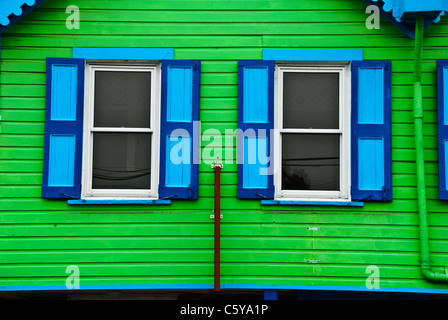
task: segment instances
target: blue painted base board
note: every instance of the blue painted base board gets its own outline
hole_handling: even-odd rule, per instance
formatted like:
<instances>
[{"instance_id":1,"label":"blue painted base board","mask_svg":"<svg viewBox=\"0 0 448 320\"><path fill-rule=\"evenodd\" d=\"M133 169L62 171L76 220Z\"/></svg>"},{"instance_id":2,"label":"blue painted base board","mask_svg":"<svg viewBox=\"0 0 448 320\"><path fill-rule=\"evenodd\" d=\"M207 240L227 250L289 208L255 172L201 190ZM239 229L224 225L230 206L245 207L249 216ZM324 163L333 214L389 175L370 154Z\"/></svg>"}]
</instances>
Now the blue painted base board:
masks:
<instances>
[{"instance_id":1,"label":"blue painted base board","mask_svg":"<svg viewBox=\"0 0 448 320\"><path fill-rule=\"evenodd\" d=\"M435 294L448 294L448 289L414 288L391 288L369 289L365 287L345 286L324 286L302 285L248 285L226 284L222 284L221 289L226 289L281 290L308 290L331 291L367 292L408 293ZM202 289L214 289L214 284L149 284L109 285L83 285L81 284L79 289L72 289L75 290L157 290L168 289L172 290L195 289L199 290ZM6 292L7 291L66 291L68 290L65 285L55 285L51 286L0 286L0 291Z\"/></svg>"}]
</instances>

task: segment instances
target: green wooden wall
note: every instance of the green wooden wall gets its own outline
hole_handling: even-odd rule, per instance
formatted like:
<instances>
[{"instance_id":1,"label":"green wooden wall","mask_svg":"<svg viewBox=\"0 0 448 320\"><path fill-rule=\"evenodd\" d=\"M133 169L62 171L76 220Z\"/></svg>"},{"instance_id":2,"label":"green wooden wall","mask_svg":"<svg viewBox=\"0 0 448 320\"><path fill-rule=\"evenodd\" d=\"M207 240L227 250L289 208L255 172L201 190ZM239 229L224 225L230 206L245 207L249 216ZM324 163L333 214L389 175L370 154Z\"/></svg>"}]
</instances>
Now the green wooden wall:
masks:
<instances>
[{"instance_id":1,"label":"green wooden wall","mask_svg":"<svg viewBox=\"0 0 448 320\"><path fill-rule=\"evenodd\" d=\"M32 286L65 285L67 265L77 265L80 269L81 285L138 284L213 284L213 220L209 219L213 208L213 172L208 163L200 164L199 201L174 201L170 206L71 206L64 202L40 199L42 171L45 95L45 57L71 57L73 47L173 47L175 59L202 59L201 113L202 131L212 128L222 131L237 128L237 59L262 59L262 48L363 48L365 60L392 60L393 182L394 201L390 203L366 203L363 208L262 206L259 201L236 199L237 164L225 164L222 176L222 283L228 285L298 285L365 286L368 265L379 266L381 287L448 289L447 285L430 284L421 278L419 267L419 248L412 108L413 41L382 17L379 30L368 30L365 25L367 4L360 0L247 0L243 1L199 0L120 0L110 1L88 0L47 0L44 4L6 32L1 38L0 89L1 134L0 151L0 286ZM426 31L423 69L424 123L431 260L435 271L441 272L448 263L448 204L438 200L436 84L436 59L448 59L448 24L443 17L441 22L433 25ZM67 30L65 8L76 4L81 10L80 30ZM235 159L236 148L223 149ZM320 260L318 264L307 263L311 260Z\"/></svg>"}]
</instances>

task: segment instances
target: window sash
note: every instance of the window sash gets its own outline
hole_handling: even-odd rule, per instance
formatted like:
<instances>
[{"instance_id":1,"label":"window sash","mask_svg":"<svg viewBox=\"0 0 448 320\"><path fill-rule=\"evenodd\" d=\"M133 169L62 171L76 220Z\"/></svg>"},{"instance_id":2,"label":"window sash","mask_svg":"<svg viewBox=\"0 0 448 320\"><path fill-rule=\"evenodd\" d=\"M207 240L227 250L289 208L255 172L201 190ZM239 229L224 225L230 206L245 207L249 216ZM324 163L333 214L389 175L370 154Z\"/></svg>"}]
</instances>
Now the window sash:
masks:
<instances>
[{"instance_id":1,"label":"window sash","mask_svg":"<svg viewBox=\"0 0 448 320\"><path fill-rule=\"evenodd\" d=\"M82 198L87 199L92 198L100 200L131 199L139 199L158 198L159 173L160 135L160 80L161 74L159 65L122 65L88 64L86 65L85 100L84 124L83 141L83 173ZM98 132L111 133L146 133L151 134L151 189L92 189L93 159L93 134ZM150 115L150 128L102 127L94 127L94 96L95 72L97 71L149 72L151 73L151 92Z\"/></svg>"},{"instance_id":2,"label":"window sash","mask_svg":"<svg viewBox=\"0 0 448 320\"><path fill-rule=\"evenodd\" d=\"M298 199L311 201L315 200L350 201L350 195L349 185L350 177L350 107L351 103L350 98L350 77L349 66L345 64L344 65L326 66L319 66L313 67L308 65L298 66L287 66L277 65L275 75L275 89L274 136L274 158L279 160L274 161L275 170L274 173L275 199L280 200L294 200ZM340 191L305 190L282 190L282 133L299 133L316 134L323 133L340 135ZM315 129L283 128L283 76L284 72L319 73L325 73L332 72L339 73L339 129Z\"/></svg>"}]
</instances>

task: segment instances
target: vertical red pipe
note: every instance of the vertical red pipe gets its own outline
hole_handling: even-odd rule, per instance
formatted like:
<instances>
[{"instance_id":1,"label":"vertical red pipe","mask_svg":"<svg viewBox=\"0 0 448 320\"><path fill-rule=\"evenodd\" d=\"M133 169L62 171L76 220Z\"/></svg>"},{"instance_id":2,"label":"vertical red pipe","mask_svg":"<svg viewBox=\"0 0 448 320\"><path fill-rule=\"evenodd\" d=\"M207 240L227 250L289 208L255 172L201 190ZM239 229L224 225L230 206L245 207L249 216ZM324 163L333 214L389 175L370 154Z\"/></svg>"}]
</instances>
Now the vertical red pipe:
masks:
<instances>
[{"instance_id":1,"label":"vertical red pipe","mask_svg":"<svg viewBox=\"0 0 448 320\"><path fill-rule=\"evenodd\" d=\"M215 187L214 210L214 255L214 291L216 292L220 291L220 240L221 236L220 229L221 214L220 199L221 198L220 193L220 184L221 186L220 180L222 165L217 163L214 165L215 173Z\"/></svg>"}]
</instances>

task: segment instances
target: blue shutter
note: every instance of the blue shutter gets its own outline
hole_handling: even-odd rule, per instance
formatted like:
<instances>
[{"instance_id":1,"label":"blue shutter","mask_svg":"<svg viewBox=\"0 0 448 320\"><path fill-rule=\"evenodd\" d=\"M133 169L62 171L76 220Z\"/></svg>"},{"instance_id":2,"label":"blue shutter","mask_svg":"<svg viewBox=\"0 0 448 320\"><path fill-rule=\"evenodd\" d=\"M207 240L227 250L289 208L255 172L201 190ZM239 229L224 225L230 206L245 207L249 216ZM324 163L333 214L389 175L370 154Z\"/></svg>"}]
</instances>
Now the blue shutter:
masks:
<instances>
[{"instance_id":1,"label":"blue shutter","mask_svg":"<svg viewBox=\"0 0 448 320\"><path fill-rule=\"evenodd\" d=\"M198 199L199 142L200 135L199 128L200 70L200 61L166 60L162 60L161 121L160 168L159 198L188 199Z\"/></svg>"},{"instance_id":2,"label":"blue shutter","mask_svg":"<svg viewBox=\"0 0 448 320\"><path fill-rule=\"evenodd\" d=\"M363 201L392 201L392 170L391 147L391 63L387 61L352 61L352 68L352 141L352 164L352 199Z\"/></svg>"},{"instance_id":3,"label":"blue shutter","mask_svg":"<svg viewBox=\"0 0 448 320\"><path fill-rule=\"evenodd\" d=\"M84 93L84 59L77 59L47 58L47 67L46 102L43 169L42 198L60 198L67 199L80 198L81 190L82 148L83 115Z\"/></svg>"},{"instance_id":4,"label":"blue shutter","mask_svg":"<svg viewBox=\"0 0 448 320\"><path fill-rule=\"evenodd\" d=\"M237 197L249 199L270 199L274 197L273 173L273 164L271 152L271 132L274 128L274 78L275 62L266 60L245 60L238 62L238 150L237 158L238 162L238 180Z\"/></svg>"},{"instance_id":5,"label":"blue shutter","mask_svg":"<svg viewBox=\"0 0 448 320\"><path fill-rule=\"evenodd\" d=\"M442 200L448 200L448 177L447 173L448 151L448 83L448 60L437 60L437 72L438 118L438 141L439 163L439 198Z\"/></svg>"}]
</instances>

